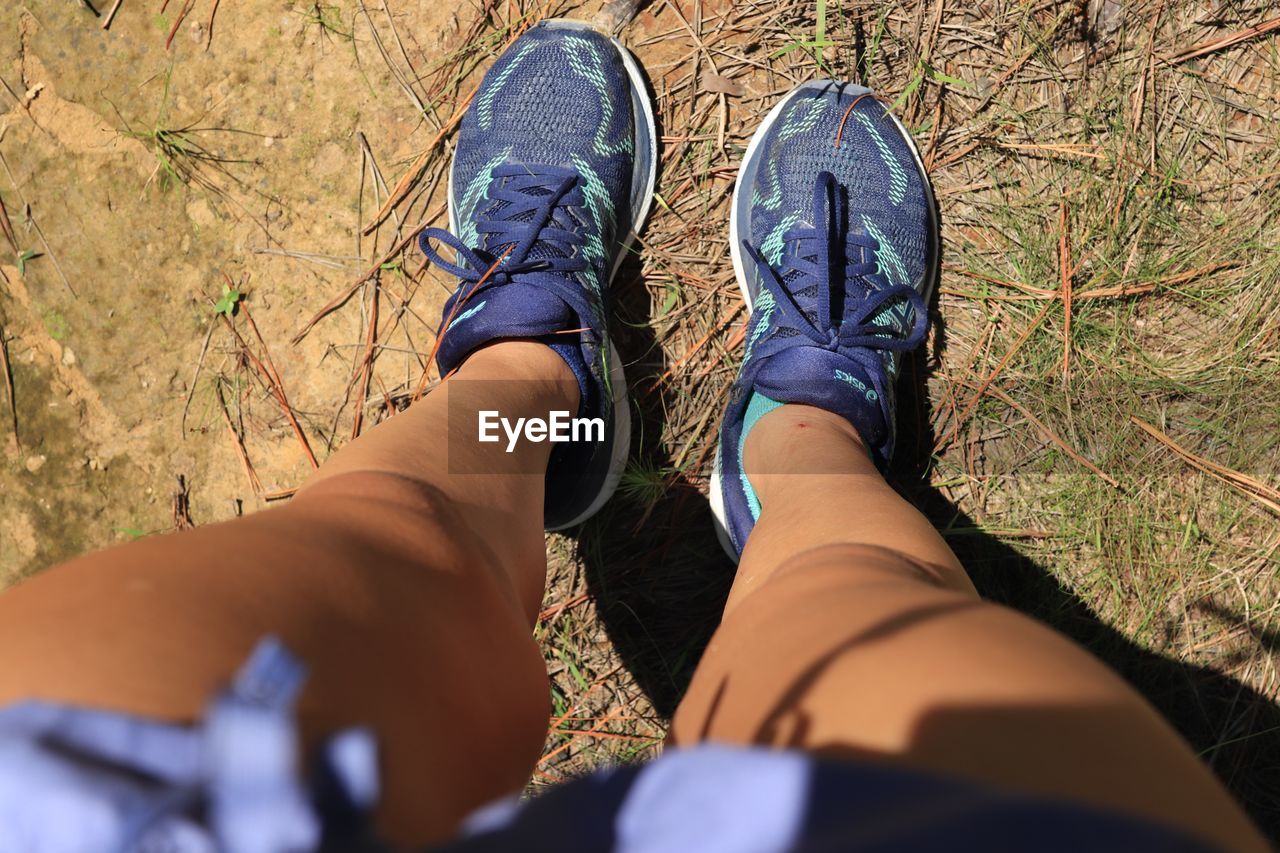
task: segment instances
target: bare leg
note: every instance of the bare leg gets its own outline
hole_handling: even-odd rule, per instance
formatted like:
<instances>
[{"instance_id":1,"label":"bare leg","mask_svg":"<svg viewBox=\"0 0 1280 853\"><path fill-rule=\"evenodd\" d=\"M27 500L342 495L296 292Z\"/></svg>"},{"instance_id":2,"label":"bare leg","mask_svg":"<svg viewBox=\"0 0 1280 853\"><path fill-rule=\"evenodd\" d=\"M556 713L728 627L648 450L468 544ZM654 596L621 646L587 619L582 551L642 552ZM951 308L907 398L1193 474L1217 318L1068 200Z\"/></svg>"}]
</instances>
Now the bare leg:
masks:
<instances>
[{"instance_id":1,"label":"bare leg","mask_svg":"<svg viewBox=\"0 0 1280 853\"><path fill-rule=\"evenodd\" d=\"M703 739L801 748L829 756L880 760L979 780L1017 791L1062 797L1162 820L1234 849L1266 849L1266 845L1228 794L1170 727L1135 691L1082 649L1021 614L979 600L970 582L936 530L881 479L849 423L817 408L786 405L764 416L748 436L744 464L763 511L748 541L722 626L711 643L674 722L672 740L682 745ZM756 473L829 470L828 474Z\"/></svg>"},{"instance_id":2,"label":"bare leg","mask_svg":"<svg viewBox=\"0 0 1280 853\"><path fill-rule=\"evenodd\" d=\"M544 664L530 633L546 580L542 526L543 478L550 445L522 442L510 455L502 445L476 442L474 409L496 409L511 418L577 408L578 384L560 357L537 343L505 342L475 352L452 379L408 411L380 425L336 455L287 506L180 534L155 537L78 559L40 574L0 597L0 703L31 697L91 705L181 721L196 716L264 633L276 633L312 667L299 710L305 735L311 739L345 725L370 724L379 734L387 794L379 823L399 843L445 838L468 809L525 785L545 739L549 700Z\"/></svg>"}]
</instances>

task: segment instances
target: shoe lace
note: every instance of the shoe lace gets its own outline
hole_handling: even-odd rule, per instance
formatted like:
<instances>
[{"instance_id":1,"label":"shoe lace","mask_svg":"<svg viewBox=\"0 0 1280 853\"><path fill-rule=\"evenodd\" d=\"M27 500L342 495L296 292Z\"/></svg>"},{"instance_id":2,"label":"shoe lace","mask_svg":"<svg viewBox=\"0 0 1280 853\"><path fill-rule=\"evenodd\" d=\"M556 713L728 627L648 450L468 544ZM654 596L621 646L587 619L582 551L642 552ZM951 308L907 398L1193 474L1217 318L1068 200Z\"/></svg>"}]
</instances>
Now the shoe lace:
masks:
<instances>
[{"instance_id":1,"label":"shoe lace","mask_svg":"<svg viewBox=\"0 0 1280 853\"><path fill-rule=\"evenodd\" d=\"M847 198L832 173L821 172L814 187L813 227L795 226L784 232L783 243L789 247L776 270L759 250L743 240L743 246L759 268L763 287L773 298L781 321L810 339L815 346L840 352L874 370L880 358L873 350L901 352L912 350L924 340L927 330L927 305L915 287L889 284L880 271L876 255L880 244L871 236L849 230ZM914 319L910 332L904 335L898 327L876 321L885 308L896 302L906 302L913 309ZM857 260L852 259L850 249L856 249ZM807 313L800 299L809 304Z\"/></svg>"},{"instance_id":2,"label":"shoe lace","mask_svg":"<svg viewBox=\"0 0 1280 853\"><path fill-rule=\"evenodd\" d=\"M419 237L419 247L429 262L462 280L465 290L455 302L455 312L482 290L514 282L537 285L553 292L583 317L592 313L573 274L586 270L589 264L574 251L587 239L580 228L566 222L565 209L584 204L577 171L561 167L509 163L494 169L488 195L491 203L474 224L481 245L473 247L443 228L425 228ZM431 243L436 241L453 249L460 264L446 261Z\"/></svg>"}]
</instances>

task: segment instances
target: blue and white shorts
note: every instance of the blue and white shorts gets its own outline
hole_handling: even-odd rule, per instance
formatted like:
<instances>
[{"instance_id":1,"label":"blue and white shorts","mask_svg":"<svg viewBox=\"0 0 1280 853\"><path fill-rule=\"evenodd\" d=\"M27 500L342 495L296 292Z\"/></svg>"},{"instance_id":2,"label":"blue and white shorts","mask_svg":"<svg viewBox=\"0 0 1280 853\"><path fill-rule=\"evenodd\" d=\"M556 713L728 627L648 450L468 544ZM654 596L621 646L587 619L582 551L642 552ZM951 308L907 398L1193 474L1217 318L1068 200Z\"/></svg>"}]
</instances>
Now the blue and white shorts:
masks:
<instances>
[{"instance_id":1,"label":"blue and white shorts","mask_svg":"<svg viewBox=\"0 0 1280 853\"><path fill-rule=\"evenodd\" d=\"M0 853L87 853L97 851L276 853L392 850L376 838L369 817L379 798L376 743L371 731L356 729L336 733L317 751L304 777L292 706L305 678L303 666L278 642L267 638L260 644L228 690L211 702L202 720L193 725L171 725L122 714L31 701L0 710ZM648 764L603 770L526 801L513 798L487 806L468 818L459 837L442 849L453 851L592 851L732 853L790 851L903 850L1205 850L1210 848L1172 829L1086 807L999 792L976 784L877 766L820 761L798 752L705 745L670 751Z\"/></svg>"}]
</instances>

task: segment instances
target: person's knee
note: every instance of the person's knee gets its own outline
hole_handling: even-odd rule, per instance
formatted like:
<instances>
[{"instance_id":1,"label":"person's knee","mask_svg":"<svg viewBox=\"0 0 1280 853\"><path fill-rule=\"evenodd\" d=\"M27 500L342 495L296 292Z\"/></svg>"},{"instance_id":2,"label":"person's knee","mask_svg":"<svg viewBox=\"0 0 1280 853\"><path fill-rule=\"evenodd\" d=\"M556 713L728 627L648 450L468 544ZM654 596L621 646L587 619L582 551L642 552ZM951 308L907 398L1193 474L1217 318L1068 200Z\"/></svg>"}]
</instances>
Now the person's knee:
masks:
<instances>
[{"instance_id":1,"label":"person's knee","mask_svg":"<svg viewBox=\"0 0 1280 853\"><path fill-rule=\"evenodd\" d=\"M766 595L783 587L805 582L811 578L834 576L841 585L871 583L879 585L886 583L924 584L938 589L964 591L952 580L952 573L942 566L936 566L913 558L897 550L877 545L848 543L827 545L802 551L789 558L753 592L757 595Z\"/></svg>"},{"instance_id":2,"label":"person's knee","mask_svg":"<svg viewBox=\"0 0 1280 853\"><path fill-rule=\"evenodd\" d=\"M289 506L316 509L341 505L348 511L354 509L362 516L368 514L374 519L385 513L410 514L419 522L433 521L444 526L457 519L458 514L454 502L436 485L427 481L387 471L370 470L344 473L321 479L298 493Z\"/></svg>"},{"instance_id":3,"label":"person's knee","mask_svg":"<svg viewBox=\"0 0 1280 853\"><path fill-rule=\"evenodd\" d=\"M241 533L269 537L276 552L304 555L306 564L287 569L328 577L327 588L343 590L346 599L357 603L367 598L390 599L392 608L410 600L425 608L444 599L465 613L480 613L497 606L504 613L513 606L525 624L525 594L513 581L511 568L469 523L458 504L439 487L424 481L388 472L354 472L335 475L304 491L279 514L267 520L268 513L246 518Z\"/></svg>"},{"instance_id":4,"label":"person's knee","mask_svg":"<svg viewBox=\"0 0 1280 853\"><path fill-rule=\"evenodd\" d=\"M319 521L327 529L346 530L380 548L404 550L420 556L434 552L459 565L486 551L485 543L472 531L456 501L433 483L387 471L360 471L340 474L320 481L300 493L289 506L290 510L312 522Z\"/></svg>"}]
</instances>

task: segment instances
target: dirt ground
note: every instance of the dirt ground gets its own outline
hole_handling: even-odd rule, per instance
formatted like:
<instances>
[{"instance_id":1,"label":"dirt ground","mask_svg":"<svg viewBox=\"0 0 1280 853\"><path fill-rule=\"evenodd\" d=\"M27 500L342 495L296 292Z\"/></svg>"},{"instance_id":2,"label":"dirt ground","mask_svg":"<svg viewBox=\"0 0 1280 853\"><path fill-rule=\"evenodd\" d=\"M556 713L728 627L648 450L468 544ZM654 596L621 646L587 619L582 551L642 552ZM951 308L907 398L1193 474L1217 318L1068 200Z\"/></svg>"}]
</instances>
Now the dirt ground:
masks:
<instances>
[{"instance_id":1,"label":"dirt ground","mask_svg":"<svg viewBox=\"0 0 1280 853\"><path fill-rule=\"evenodd\" d=\"M653 84L663 142L658 204L640 253L617 283L619 330L637 414L633 456L618 497L583 530L547 541L552 580L537 633L546 651L555 713L535 785L652 752L717 620L731 572L712 535L704 496L717 418L736 365L744 316L728 261L725 209L743 147L759 118L793 83L820 75L851 78L880 90L915 133L938 193L946 244L933 340L906 372L897 485L942 528L986 596L1034 614L1083 643L1136 684L1186 735L1274 837L1280 837L1280 679L1276 672L1280 513L1280 58L1270 4L902 0L895 2L647 2L619 37L639 55ZM0 194L14 237L0 236L0 342L13 390L0 390L0 587L88 549L256 511L287 495L353 434L401 408L420 387L448 281L400 246L424 222L438 223L453 127L479 75L518 29L544 13L591 19L600 4L414 0L124 0L109 29L101 26L111 2L27 2L0 6Z\"/></svg>"},{"instance_id":2,"label":"dirt ground","mask_svg":"<svg viewBox=\"0 0 1280 853\"><path fill-rule=\"evenodd\" d=\"M0 566L7 581L80 552L173 526L173 497L184 477L193 520L205 524L259 508L220 410L215 385L253 382L213 309L227 275L244 291L293 404L323 459L361 334L359 310L334 316L318 335L291 346L300 319L343 288L375 243L355 236L362 196L362 132L382 165L393 167L416 154L415 116L380 61L357 63L350 39L329 31L296 3L252 2L219 12L210 43L206 7L194 8L165 51L166 37L175 15L125 2L108 32L77 4L7 5L0 13L3 76L26 105L5 98L3 151L7 162L4 199L26 249L40 252L21 275L9 256L2 309L17 406L18 434L5 430L5 468L0 486ZM277 407L234 389L223 394L266 493L296 487L310 466ZM397 10L415 23L403 34L421 55L450 34L443 6L423 1ZM180 138L208 153L192 155L158 146L154 134L186 129ZM192 174L188 182L174 181L162 157ZM432 317L440 294L431 291L418 309ZM282 252L312 252L324 257L301 261ZM364 187L363 205L374 204L370 187Z\"/></svg>"}]
</instances>

